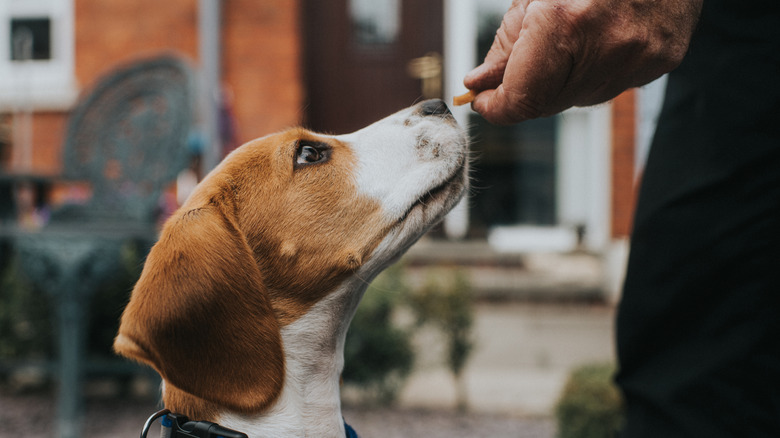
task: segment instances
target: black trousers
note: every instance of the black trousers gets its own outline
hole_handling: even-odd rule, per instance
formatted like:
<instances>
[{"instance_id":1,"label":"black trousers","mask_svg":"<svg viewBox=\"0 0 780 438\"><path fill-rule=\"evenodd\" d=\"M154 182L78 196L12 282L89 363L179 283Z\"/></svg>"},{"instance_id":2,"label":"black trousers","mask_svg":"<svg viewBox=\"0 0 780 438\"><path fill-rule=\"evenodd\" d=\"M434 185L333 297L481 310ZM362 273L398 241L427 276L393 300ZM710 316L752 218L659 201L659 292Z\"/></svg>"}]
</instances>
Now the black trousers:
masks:
<instances>
[{"instance_id":1,"label":"black trousers","mask_svg":"<svg viewBox=\"0 0 780 438\"><path fill-rule=\"evenodd\" d=\"M642 180L631 245L628 270L617 320L618 371L617 380L627 402L627 421L622 436L631 438L718 437L780 437L780 7L776 1L733 1L705 0L699 25L684 63L669 76L665 101Z\"/></svg>"}]
</instances>

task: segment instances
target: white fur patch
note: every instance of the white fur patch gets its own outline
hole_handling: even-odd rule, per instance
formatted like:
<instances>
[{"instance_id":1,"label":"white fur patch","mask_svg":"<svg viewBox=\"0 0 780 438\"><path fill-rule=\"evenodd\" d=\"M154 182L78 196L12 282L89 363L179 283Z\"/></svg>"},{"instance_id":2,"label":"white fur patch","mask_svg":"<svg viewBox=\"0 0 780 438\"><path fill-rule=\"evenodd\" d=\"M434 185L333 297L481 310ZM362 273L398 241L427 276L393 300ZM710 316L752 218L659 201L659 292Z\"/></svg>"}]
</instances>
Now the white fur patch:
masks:
<instances>
[{"instance_id":1,"label":"white fur patch","mask_svg":"<svg viewBox=\"0 0 780 438\"><path fill-rule=\"evenodd\" d=\"M447 180L456 168L465 164L467 153L467 142L463 130L454 123L454 119L443 119L437 116L421 116L414 107L401 111L352 134L336 137L340 141L350 144L358 158L356 185L361 192L380 201L389 218L398 219L408 208L428 191Z\"/></svg>"},{"instance_id":2,"label":"white fur patch","mask_svg":"<svg viewBox=\"0 0 780 438\"><path fill-rule=\"evenodd\" d=\"M358 160L354 182L361 194L380 202L390 230L355 274L315 305L304 315L282 329L287 374L282 393L274 405L262 414L254 416L226 414L217 420L224 426L247 433L251 437L344 437L345 433L340 404L339 382L344 363L343 350L347 330L358 304L370 281L410 246L455 205L465 190L467 182L468 148L465 132L448 115L422 115L419 105L401 111L355 133L333 137L352 148ZM295 247L285 247L285 253L295 253Z\"/></svg>"}]
</instances>

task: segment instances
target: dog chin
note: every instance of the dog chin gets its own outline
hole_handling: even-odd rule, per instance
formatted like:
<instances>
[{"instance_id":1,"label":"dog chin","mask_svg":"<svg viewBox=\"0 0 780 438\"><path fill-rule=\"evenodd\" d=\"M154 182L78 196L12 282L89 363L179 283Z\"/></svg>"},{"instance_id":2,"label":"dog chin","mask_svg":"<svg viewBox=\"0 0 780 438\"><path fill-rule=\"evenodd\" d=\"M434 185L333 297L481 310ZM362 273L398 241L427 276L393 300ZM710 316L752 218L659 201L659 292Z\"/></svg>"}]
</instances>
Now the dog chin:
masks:
<instances>
[{"instance_id":1,"label":"dog chin","mask_svg":"<svg viewBox=\"0 0 780 438\"><path fill-rule=\"evenodd\" d=\"M456 169L448 179L428 191L408 208L375 251L371 259L373 259L372 267L380 266L380 270L399 260L402 255L427 232L442 220L462 198L468 188L468 163L465 159L463 164Z\"/></svg>"},{"instance_id":2,"label":"dog chin","mask_svg":"<svg viewBox=\"0 0 780 438\"><path fill-rule=\"evenodd\" d=\"M408 228L410 233L417 233L422 234L435 225L453 208L462 197L466 188L465 178L467 165L465 164L456 169L454 173L440 185L434 187L428 191L409 208L399 221L401 228Z\"/></svg>"}]
</instances>

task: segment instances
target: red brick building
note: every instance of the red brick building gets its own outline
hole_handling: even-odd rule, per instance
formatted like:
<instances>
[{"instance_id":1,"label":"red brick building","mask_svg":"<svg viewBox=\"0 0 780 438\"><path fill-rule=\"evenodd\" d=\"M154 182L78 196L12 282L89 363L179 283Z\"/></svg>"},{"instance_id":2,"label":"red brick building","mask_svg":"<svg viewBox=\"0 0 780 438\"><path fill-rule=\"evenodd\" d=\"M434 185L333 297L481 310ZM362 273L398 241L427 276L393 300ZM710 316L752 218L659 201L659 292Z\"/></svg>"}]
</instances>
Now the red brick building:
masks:
<instances>
[{"instance_id":1,"label":"red brick building","mask_svg":"<svg viewBox=\"0 0 780 438\"><path fill-rule=\"evenodd\" d=\"M197 67L199 62L198 29L198 0L173 0L162 2L150 0L116 1L88 0L72 0L70 11L30 10L6 11L6 23L17 17L51 17L52 46L57 44L57 38L63 46L71 40L72 50L52 51L51 56L72 56L72 83L63 85L72 87L71 98L49 101L45 97L32 104L33 159L29 170L35 173L56 174L60 171L60 145L63 137L66 117L76 95L89 87L98 77L120 64L164 51L174 51ZM299 33L299 7L297 1L273 0L259 2L248 0L222 1L222 79L233 98L232 103L240 142L301 122L303 91L301 73L301 47ZM5 83L13 73L7 69L0 78ZM6 98L6 104L0 107L0 111L14 111ZM14 164L7 152L3 165L7 167ZM63 27L72 28L72 34L58 31ZM72 26L63 26L63 21L72 20Z\"/></svg>"},{"instance_id":2,"label":"red brick building","mask_svg":"<svg viewBox=\"0 0 780 438\"><path fill-rule=\"evenodd\" d=\"M222 0L38 0L0 4L0 172L24 172L56 176L61 170L61 146L69 109L96 79L119 64L162 52L173 52L188 60L196 71L203 72L202 6L209 3L217 6L218 76L233 114L237 144L299 123L335 132L356 128L422 98L426 80L445 84L439 94L447 97L460 92L459 79L476 60L468 43L494 31L475 18L495 16L502 6L493 9L473 0ZM630 92L592 113L577 111L507 133L475 132L476 146L484 160L474 166L482 171L485 202L476 197L470 213L471 223L467 236L482 239L492 226L517 223L585 230L591 238L586 246L595 251L603 250L610 240L628 236L634 203L638 114L636 93ZM13 33L23 25L32 26L44 41L34 40L33 61L20 61ZM409 62L426 57L426 62L438 62L439 75L428 79L413 75ZM463 122L479 125L464 108L455 113ZM503 159L508 155L525 155L508 169ZM32 151L19 152L21 143L28 142ZM518 186L501 194L504 186ZM589 165L582 160L587 150Z\"/></svg>"}]
</instances>

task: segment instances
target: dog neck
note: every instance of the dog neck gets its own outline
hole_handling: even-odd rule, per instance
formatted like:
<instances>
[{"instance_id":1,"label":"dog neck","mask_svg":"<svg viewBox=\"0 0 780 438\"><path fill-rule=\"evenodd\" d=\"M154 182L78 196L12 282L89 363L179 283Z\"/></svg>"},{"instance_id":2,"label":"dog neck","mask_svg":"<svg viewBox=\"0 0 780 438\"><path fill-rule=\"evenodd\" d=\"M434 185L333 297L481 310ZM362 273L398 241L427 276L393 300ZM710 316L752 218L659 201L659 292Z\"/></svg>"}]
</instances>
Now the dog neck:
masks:
<instances>
[{"instance_id":1,"label":"dog neck","mask_svg":"<svg viewBox=\"0 0 780 438\"><path fill-rule=\"evenodd\" d=\"M223 426L246 433L251 437L270 436L281 436L298 437L309 436L342 438L346 436L340 401L340 378L344 363L343 351L347 330L360 300L367 287L367 282L353 278L348 281L315 305L307 314L282 329L282 337L285 348L286 374L284 386L278 400L263 413L257 415L221 414L218 422Z\"/></svg>"}]
</instances>

